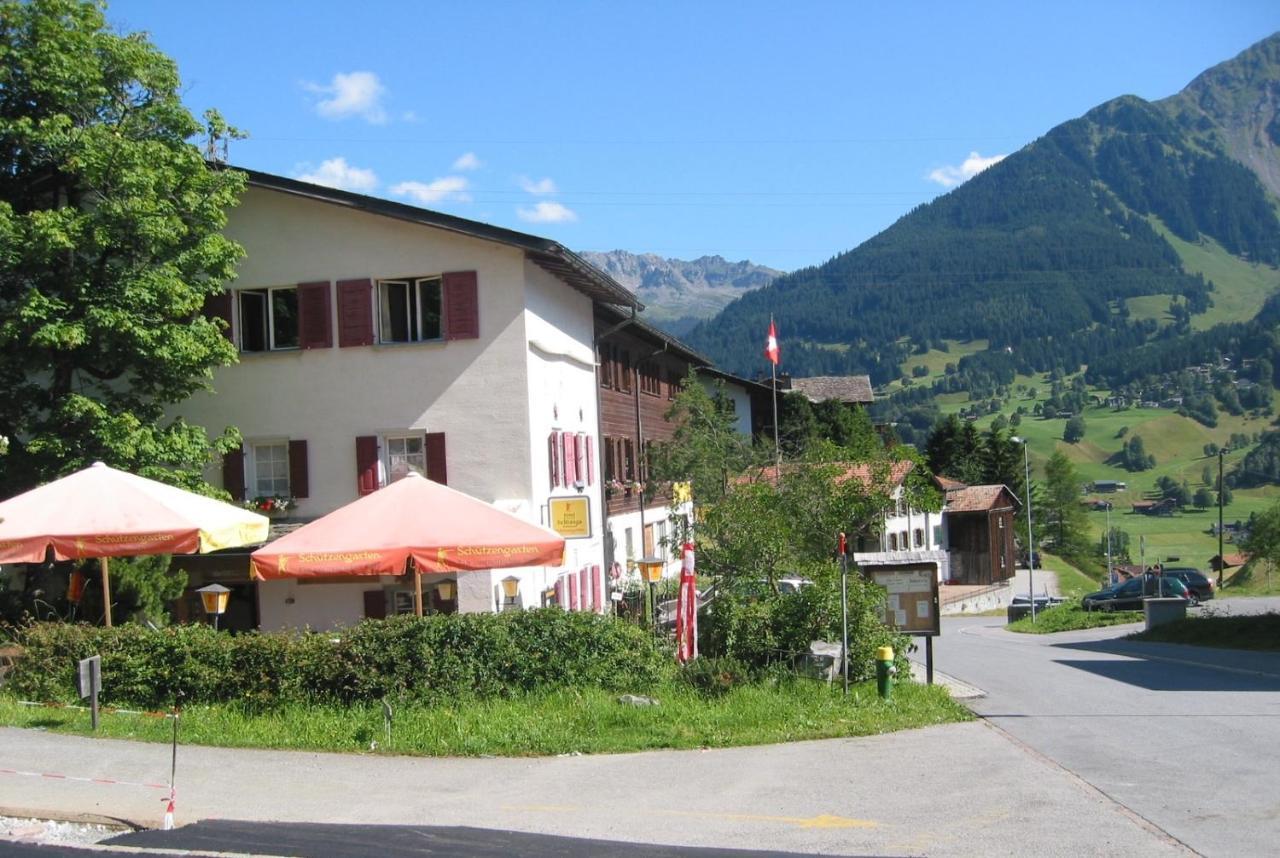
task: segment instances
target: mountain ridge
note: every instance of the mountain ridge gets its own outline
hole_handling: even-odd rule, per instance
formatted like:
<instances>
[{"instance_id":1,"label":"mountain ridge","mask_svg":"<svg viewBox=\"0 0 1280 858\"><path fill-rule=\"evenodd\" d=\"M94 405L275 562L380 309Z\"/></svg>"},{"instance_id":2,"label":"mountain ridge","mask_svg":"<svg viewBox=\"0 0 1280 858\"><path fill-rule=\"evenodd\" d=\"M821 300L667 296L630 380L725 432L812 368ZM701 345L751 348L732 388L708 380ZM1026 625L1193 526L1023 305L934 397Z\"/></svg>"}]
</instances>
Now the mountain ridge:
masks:
<instances>
[{"instance_id":1,"label":"mountain ridge","mask_svg":"<svg viewBox=\"0 0 1280 858\"><path fill-rule=\"evenodd\" d=\"M1210 308L1215 284L1190 271L1160 228L1192 244L1208 237L1242 259L1274 266L1280 262L1280 219L1268 176L1280 174L1280 119L1280 33L1197 76L1180 94L1155 102L1123 95L1065 122L957 188L913 210L869 240L819 265L798 270L744 295L689 333L690 342L735 372L749 373L760 365L756 346L771 313L777 316L788 367L796 375L868 373L881 384L901 376L901 364L912 354L952 340L989 339L989 350L961 360L965 383L978 386L1005 383L1017 372L1073 370L1094 356L1133 347L1154 337L1161 327L1149 319L1129 318L1128 300L1162 295L1179 307L1178 324ZM1253 166L1232 156L1234 146Z\"/></svg>"}]
</instances>

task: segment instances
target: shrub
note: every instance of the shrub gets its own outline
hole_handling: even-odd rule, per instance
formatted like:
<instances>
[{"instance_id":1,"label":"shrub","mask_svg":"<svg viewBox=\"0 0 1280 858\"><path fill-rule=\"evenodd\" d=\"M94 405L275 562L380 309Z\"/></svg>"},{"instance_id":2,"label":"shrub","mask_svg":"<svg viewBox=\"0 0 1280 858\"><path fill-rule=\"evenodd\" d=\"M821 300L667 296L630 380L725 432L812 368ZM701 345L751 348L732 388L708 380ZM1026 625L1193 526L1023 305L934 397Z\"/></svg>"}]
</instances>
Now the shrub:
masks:
<instances>
[{"instance_id":1,"label":"shrub","mask_svg":"<svg viewBox=\"0 0 1280 858\"><path fill-rule=\"evenodd\" d=\"M758 672L780 662L787 663L808 652L812 641L839 641L841 636L840 579L833 564L817 564L809 569L812 584L792 593L723 593L708 606L700 629L702 650L707 656L736 659ZM900 656L905 656L908 644L905 636L896 634L883 625L881 611L883 591L867 582L854 571L850 572L848 584L850 679L858 681L875 676L875 650L882 645L891 645Z\"/></svg>"},{"instance_id":2,"label":"shrub","mask_svg":"<svg viewBox=\"0 0 1280 858\"><path fill-rule=\"evenodd\" d=\"M679 672L679 679L704 696L713 698L723 696L735 687L749 681L750 673L746 665L736 659L727 657L700 657L684 665Z\"/></svg>"},{"instance_id":3,"label":"shrub","mask_svg":"<svg viewBox=\"0 0 1280 858\"><path fill-rule=\"evenodd\" d=\"M112 628L39 622L19 628L14 635L27 652L12 674L11 687L17 695L42 701L73 701L76 660L95 654L103 656L103 704L159 710L179 704L238 703L256 709L294 702L354 703L388 698L433 703L459 698L487 698L523 692L575 687L597 687L613 690L644 689L674 676L674 661L668 649L659 645L648 631L611 618L551 609L501 614L455 614L367 621L336 632L226 634L200 624L155 630L129 624Z\"/></svg>"}]
</instances>

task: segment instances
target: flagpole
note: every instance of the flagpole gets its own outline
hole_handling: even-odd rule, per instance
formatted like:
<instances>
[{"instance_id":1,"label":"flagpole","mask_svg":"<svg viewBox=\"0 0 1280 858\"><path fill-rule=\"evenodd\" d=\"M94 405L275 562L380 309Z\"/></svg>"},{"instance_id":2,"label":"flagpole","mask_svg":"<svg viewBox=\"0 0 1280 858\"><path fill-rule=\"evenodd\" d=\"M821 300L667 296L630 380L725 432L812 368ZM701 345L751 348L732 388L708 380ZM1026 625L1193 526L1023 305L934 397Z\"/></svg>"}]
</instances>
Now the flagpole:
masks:
<instances>
[{"instance_id":1,"label":"flagpole","mask_svg":"<svg viewBox=\"0 0 1280 858\"><path fill-rule=\"evenodd\" d=\"M775 441L775 453L776 465L780 467L781 456L780 452L779 429L778 425L777 390L776 364L770 361L773 392L773 418Z\"/></svg>"},{"instance_id":2,"label":"flagpole","mask_svg":"<svg viewBox=\"0 0 1280 858\"><path fill-rule=\"evenodd\" d=\"M775 355L770 357L771 375L773 398L773 424L775 440L775 466L780 470L781 457L779 436L778 413L778 396L776 367L777 369L776 350ZM770 335L774 336L775 326L774 319L771 313L770 322Z\"/></svg>"}]
</instances>

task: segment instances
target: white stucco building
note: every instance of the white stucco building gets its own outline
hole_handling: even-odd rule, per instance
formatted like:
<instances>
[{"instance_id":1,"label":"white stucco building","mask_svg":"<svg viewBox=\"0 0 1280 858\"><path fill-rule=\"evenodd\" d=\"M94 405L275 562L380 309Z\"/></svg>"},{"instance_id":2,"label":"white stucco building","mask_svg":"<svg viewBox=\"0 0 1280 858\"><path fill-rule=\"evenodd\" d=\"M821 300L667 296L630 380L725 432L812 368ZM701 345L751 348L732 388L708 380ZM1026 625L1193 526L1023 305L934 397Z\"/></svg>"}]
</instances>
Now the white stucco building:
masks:
<instances>
[{"instance_id":1,"label":"white stucco building","mask_svg":"<svg viewBox=\"0 0 1280 858\"><path fill-rule=\"evenodd\" d=\"M245 442L210 479L244 498L291 497L288 520L309 520L329 512L411 468L524 518L550 526L549 501L561 497L585 497L589 508L586 535L568 539L564 567L466 574L458 581L453 601L460 611L495 610L509 602L498 583L513 574L520 580L518 605L541 605L561 582L561 598L588 609L603 610L604 532L594 346L595 306L605 303L627 313L640 306L631 292L553 241L421 209L251 171L242 205L231 211L226 233L247 250L234 284L208 311L226 319L241 361L215 372L213 394L196 395L175 412L215 433L228 424L239 427ZM256 622L264 628L341 625L403 606L406 584L388 578L325 584L274 581L237 587L237 595L255 602ZM198 579L236 580L236 562L224 556L199 569L200 561L185 563ZM566 448L578 467L573 480L563 480Z\"/></svg>"}]
</instances>

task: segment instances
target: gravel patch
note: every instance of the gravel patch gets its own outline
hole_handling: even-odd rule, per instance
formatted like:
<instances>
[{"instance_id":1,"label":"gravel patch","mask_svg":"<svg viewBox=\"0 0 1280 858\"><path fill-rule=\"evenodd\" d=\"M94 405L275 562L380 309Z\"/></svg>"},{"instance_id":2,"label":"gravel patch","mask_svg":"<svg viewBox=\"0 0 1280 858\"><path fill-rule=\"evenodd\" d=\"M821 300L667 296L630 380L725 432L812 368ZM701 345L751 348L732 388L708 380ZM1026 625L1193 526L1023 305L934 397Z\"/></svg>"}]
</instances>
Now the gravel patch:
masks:
<instances>
[{"instance_id":1,"label":"gravel patch","mask_svg":"<svg viewBox=\"0 0 1280 858\"><path fill-rule=\"evenodd\" d=\"M130 829L120 826L29 818L0 816L0 841L6 840L42 844L76 846L83 846L96 844L107 838L117 835Z\"/></svg>"}]
</instances>

